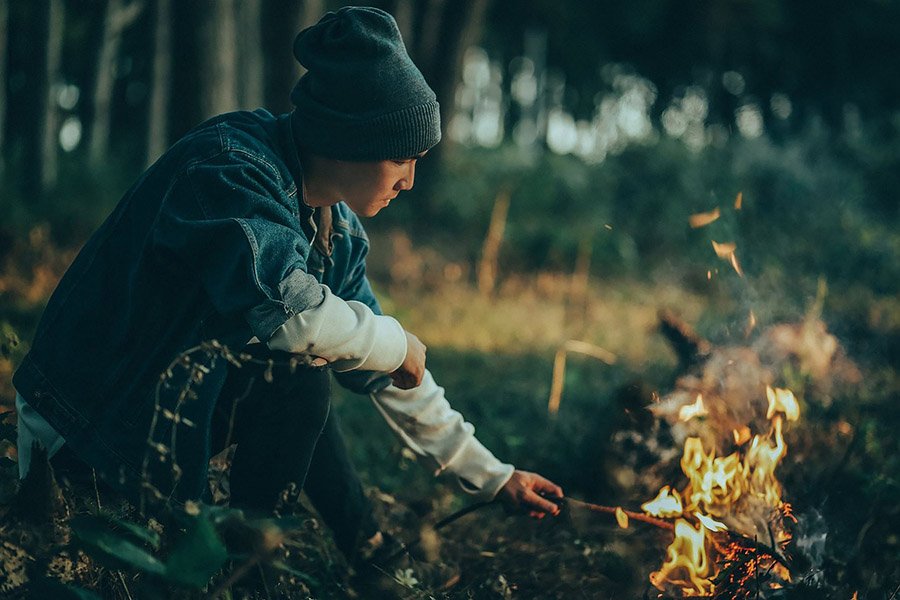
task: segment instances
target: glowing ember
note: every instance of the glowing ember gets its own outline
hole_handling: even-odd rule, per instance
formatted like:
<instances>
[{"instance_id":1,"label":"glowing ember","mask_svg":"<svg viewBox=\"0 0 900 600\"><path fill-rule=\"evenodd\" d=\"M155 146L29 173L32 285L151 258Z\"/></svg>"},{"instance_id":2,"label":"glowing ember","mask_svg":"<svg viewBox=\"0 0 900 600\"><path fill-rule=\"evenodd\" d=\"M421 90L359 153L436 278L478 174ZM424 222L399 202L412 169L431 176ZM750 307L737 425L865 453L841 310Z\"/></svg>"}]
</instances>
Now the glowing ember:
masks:
<instances>
[{"instance_id":1,"label":"glowing ember","mask_svg":"<svg viewBox=\"0 0 900 600\"><path fill-rule=\"evenodd\" d=\"M691 228L697 228L705 226L717 220L720 216L720 212L719 208L715 208L714 210L702 213L697 213L690 216L689 221Z\"/></svg>"},{"instance_id":2,"label":"glowing ember","mask_svg":"<svg viewBox=\"0 0 900 600\"><path fill-rule=\"evenodd\" d=\"M712 241L712 245L715 252L718 257L727 260L735 252L736 248L736 244L732 242L727 242L719 243L715 241Z\"/></svg>"},{"instance_id":3,"label":"glowing ember","mask_svg":"<svg viewBox=\"0 0 900 600\"><path fill-rule=\"evenodd\" d=\"M664 485L656 498L642 505L644 512L654 517L675 518L675 538L668 548L666 560L659 570L650 575L650 582L662 591L680 592L685 596L711 596L719 585L726 589L738 589L761 572L771 573L785 581L790 581L788 570L771 556L754 547L753 539L770 539L776 551L791 539L785 527L787 521L795 521L789 504L781 502L782 487L775 475L775 469L787 452L782 432L783 422L799 419L799 403L789 390L768 387L766 392L769 403L767 413L772 429L765 435L751 435L750 427L742 426L732 432L739 450L726 456L717 456L715 448L706 451L699 436L686 438L680 466L689 483L679 492ZM678 418L686 420L705 410L700 395L693 405L682 407Z\"/></svg>"},{"instance_id":4,"label":"glowing ember","mask_svg":"<svg viewBox=\"0 0 900 600\"><path fill-rule=\"evenodd\" d=\"M744 336L748 337L755 328L757 324L757 320L754 313L751 309L748 315L748 320L747 325L744 332Z\"/></svg>"},{"instance_id":5,"label":"glowing ember","mask_svg":"<svg viewBox=\"0 0 900 600\"><path fill-rule=\"evenodd\" d=\"M696 416L705 416L709 414L703 403L702 395L698 394L694 404L683 406L679 411L679 420L683 421L687 421Z\"/></svg>"},{"instance_id":6,"label":"glowing ember","mask_svg":"<svg viewBox=\"0 0 900 600\"><path fill-rule=\"evenodd\" d=\"M729 260L732 266L736 272L739 276L743 277L743 271L737 258L736 254L733 251L730 255Z\"/></svg>"}]
</instances>

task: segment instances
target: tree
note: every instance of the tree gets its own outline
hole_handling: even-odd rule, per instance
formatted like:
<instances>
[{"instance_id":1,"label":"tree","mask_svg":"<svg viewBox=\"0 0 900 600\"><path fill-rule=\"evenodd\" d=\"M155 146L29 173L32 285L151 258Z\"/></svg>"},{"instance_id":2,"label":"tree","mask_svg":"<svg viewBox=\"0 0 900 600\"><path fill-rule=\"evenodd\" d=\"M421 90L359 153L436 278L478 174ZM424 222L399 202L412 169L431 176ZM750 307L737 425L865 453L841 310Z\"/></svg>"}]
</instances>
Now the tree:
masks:
<instances>
[{"instance_id":1,"label":"tree","mask_svg":"<svg viewBox=\"0 0 900 600\"><path fill-rule=\"evenodd\" d=\"M239 104L238 90L236 0L218 0L210 5L208 14L201 24L200 35L200 99L201 115L204 119L225 112L235 110Z\"/></svg>"},{"instance_id":2,"label":"tree","mask_svg":"<svg viewBox=\"0 0 900 600\"><path fill-rule=\"evenodd\" d=\"M148 166L158 158L168 146L169 122L169 103L172 74L172 29L171 0L157 0L155 18L155 41L148 126L146 161Z\"/></svg>"},{"instance_id":3,"label":"tree","mask_svg":"<svg viewBox=\"0 0 900 600\"><path fill-rule=\"evenodd\" d=\"M5 128L6 104L6 83L7 79L6 72L6 55L7 41L9 40L8 29L8 22L9 8L7 0L0 0L0 175L2 175L4 167L4 158L5 140L4 136Z\"/></svg>"},{"instance_id":4,"label":"tree","mask_svg":"<svg viewBox=\"0 0 900 600\"><path fill-rule=\"evenodd\" d=\"M65 10L62 0L49 0L49 7L47 53L46 100L44 106L45 113L43 130L41 188L45 191L55 185L58 177L58 162L59 144L57 138L59 131L59 112L55 95L56 89L55 84L59 83L62 52L62 43L65 26Z\"/></svg>"},{"instance_id":5,"label":"tree","mask_svg":"<svg viewBox=\"0 0 900 600\"><path fill-rule=\"evenodd\" d=\"M262 0L241 0L236 4L237 12L236 18L241 34L237 38L239 75L238 100L238 107L245 109L254 109L263 105L264 97L264 63L262 51Z\"/></svg>"},{"instance_id":6,"label":"tree","mask_svg":"<svg viewBox=\"0 0 900 600\"><path fill-rule=\"evenodd\" d=\"M109 150L112 98L122 34L137 19L144 7L144 0L135 0L127 3L122 0L108 0L104 22L102 44L98 59L97 72L94 89L93 116L93 124L89 146L89 161L95 168L101 165L107 157Z\"/></svg>"}]
</instances>

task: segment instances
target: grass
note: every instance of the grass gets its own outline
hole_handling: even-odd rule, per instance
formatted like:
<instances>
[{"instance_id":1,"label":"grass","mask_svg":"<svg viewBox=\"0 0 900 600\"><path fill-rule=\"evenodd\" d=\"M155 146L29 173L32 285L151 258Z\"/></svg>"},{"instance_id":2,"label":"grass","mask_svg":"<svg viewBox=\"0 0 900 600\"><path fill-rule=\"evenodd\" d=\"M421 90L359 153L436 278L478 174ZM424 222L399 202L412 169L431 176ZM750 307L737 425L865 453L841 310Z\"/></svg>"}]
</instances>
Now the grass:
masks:
<instances>
[{"instance_id":1,"label":"grass","mask_svg":"<svg viewBox=\"0 0 900 600\"><path fill-rule=\"evenodd\" d=\"M479 438L502 459L553 478L576 498L635 507L642 499L633 485L641 473L624 478L613 463L628 452L616 445L614 434L632 426L622 395L638 389L668 391L676 371L676 356L655 329L659 308L672 308L718 344L744 344L743 330L748 308L754 308L762 327L782 319L797 320L816 299L816 278L766 272L743 281L726 271L711 279L690 268L608 280L592 279L586 295L573 299L571 277L563 272L504 276L494 293L482 294L471 285L468 267L447 261L430 249L410 248L406 258L419 263L403 275L376 253L371 268L385 311L394 315L429 346L428 365L453 405L475 424ZM821 514L831 536L826 562L808 569L840 593L860 591L860 598L886 598L899 580L900 544L897 538L900 449L893 434L900 381L889 357L896 350L900 304L866 289L826 296L825 319L846 337L867 378L854 389L837 394L828 405L814 405L807 420L788 439L795 452L784 468L786 487L807 524L817 523L812 514ZM634 527L626 531L589 515L570 514L562 521L534 522L490 507L447 528L437 537L442 558L462 565L464 577L449 597L639 597L648 587L646 575L659 564L667 540L661 535ZM394 437L367 399L337 390L335 403L352 455L383 519L403 540L417 537L421 524L432 522L470 502L449 477L434 479ZM6 337L18 336L23 342L0 357L0 405L10 407L14 396L7 380L26 349L46 297L73 254L55 247L39 228L8 252L0 286L0 317ZM311 590L316 597L342 597L346 570L315 526L305 531L300 553L306 573L317 575ZM579 339L602 347L619 357L614 366L578 356L569 359L560 413L555 419L546 414L555 349L568 339ZM115 597L126 597L116 579L94 570L81 583ZM800 386L808 385L808 375L788 368L780 376ZM375 247L390 247L389 239L374 239Z\"/></svg>"}]
</instances>

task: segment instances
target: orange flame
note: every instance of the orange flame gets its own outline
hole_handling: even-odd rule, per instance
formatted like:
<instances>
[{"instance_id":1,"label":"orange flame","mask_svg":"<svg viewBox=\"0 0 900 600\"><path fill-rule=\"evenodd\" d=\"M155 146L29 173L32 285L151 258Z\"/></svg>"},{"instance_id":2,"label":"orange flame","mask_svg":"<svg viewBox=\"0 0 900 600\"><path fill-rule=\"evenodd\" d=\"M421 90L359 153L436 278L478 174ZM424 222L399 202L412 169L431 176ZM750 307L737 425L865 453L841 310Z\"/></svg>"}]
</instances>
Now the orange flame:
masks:
<instances>
[{"instance_id":1,"label":"orange flame","mask_svg":"<svg viewBox=\"0 0 900 600\"><path fill-rule=\"evenodd\" d=\"M788 451L782 434L783 422L799 419L799 404L790 390L767 387L768 406L767 417L771 423L769 434L752 436L749 427L743 426L733 431L735 442L741 449L726 456L716 456L716 449L706 451L700 438L691 436L685 442L680 466L689 483L679 492L665 485L656 497L640 507L649 515L664 518L675 518L675 538L668 548L666 560L660 569L650 575L650 582L662 591L672 586L686 595L710 595L716 590L712 581L717 574L716 556L734 557L741 549L715 543L711 534L731 529L741 534L740 527L753 528L753 514L775 514L781 520L793 519L790 505L782 502L782 489L774 471ZM694 404L682 407L678 417L686 421L705 409L700 395ZM782 544L791 538L780 526L775 533L775 541ZM777 564L769 566L785 580L790 579L787 571ZM753 570L764 567L765 559L754 559ZM744 531L752 538L753 532Z\"/></svg>"}]
</instances>

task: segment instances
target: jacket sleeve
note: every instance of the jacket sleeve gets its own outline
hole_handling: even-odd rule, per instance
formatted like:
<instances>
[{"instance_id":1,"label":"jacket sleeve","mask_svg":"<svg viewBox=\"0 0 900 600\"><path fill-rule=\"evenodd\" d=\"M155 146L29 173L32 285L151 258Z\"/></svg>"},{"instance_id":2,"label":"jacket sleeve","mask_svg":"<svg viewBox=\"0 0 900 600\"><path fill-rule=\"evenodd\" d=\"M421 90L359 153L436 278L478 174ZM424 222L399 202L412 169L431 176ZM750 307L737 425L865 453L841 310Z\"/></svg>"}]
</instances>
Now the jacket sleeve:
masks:
<instances>
[{"instance_id":1,"label":"jacket sleeve","mask_svg":"<svg viewBox=\"0 0 900 600\"><path fill-rule=\"evenodd\" d=\"M197 276L216 311L225 315L243 315L254 335L266 341L291 315L321 304L324 298L322 287L314 277L305 271L310 245L303 235L295 211L296 200L287 195L273 170L245 156L226 152L192 165L176 179L163 201L153 232L155 246L163 258L183 265Z\"/></svg>"}]
</instances>

